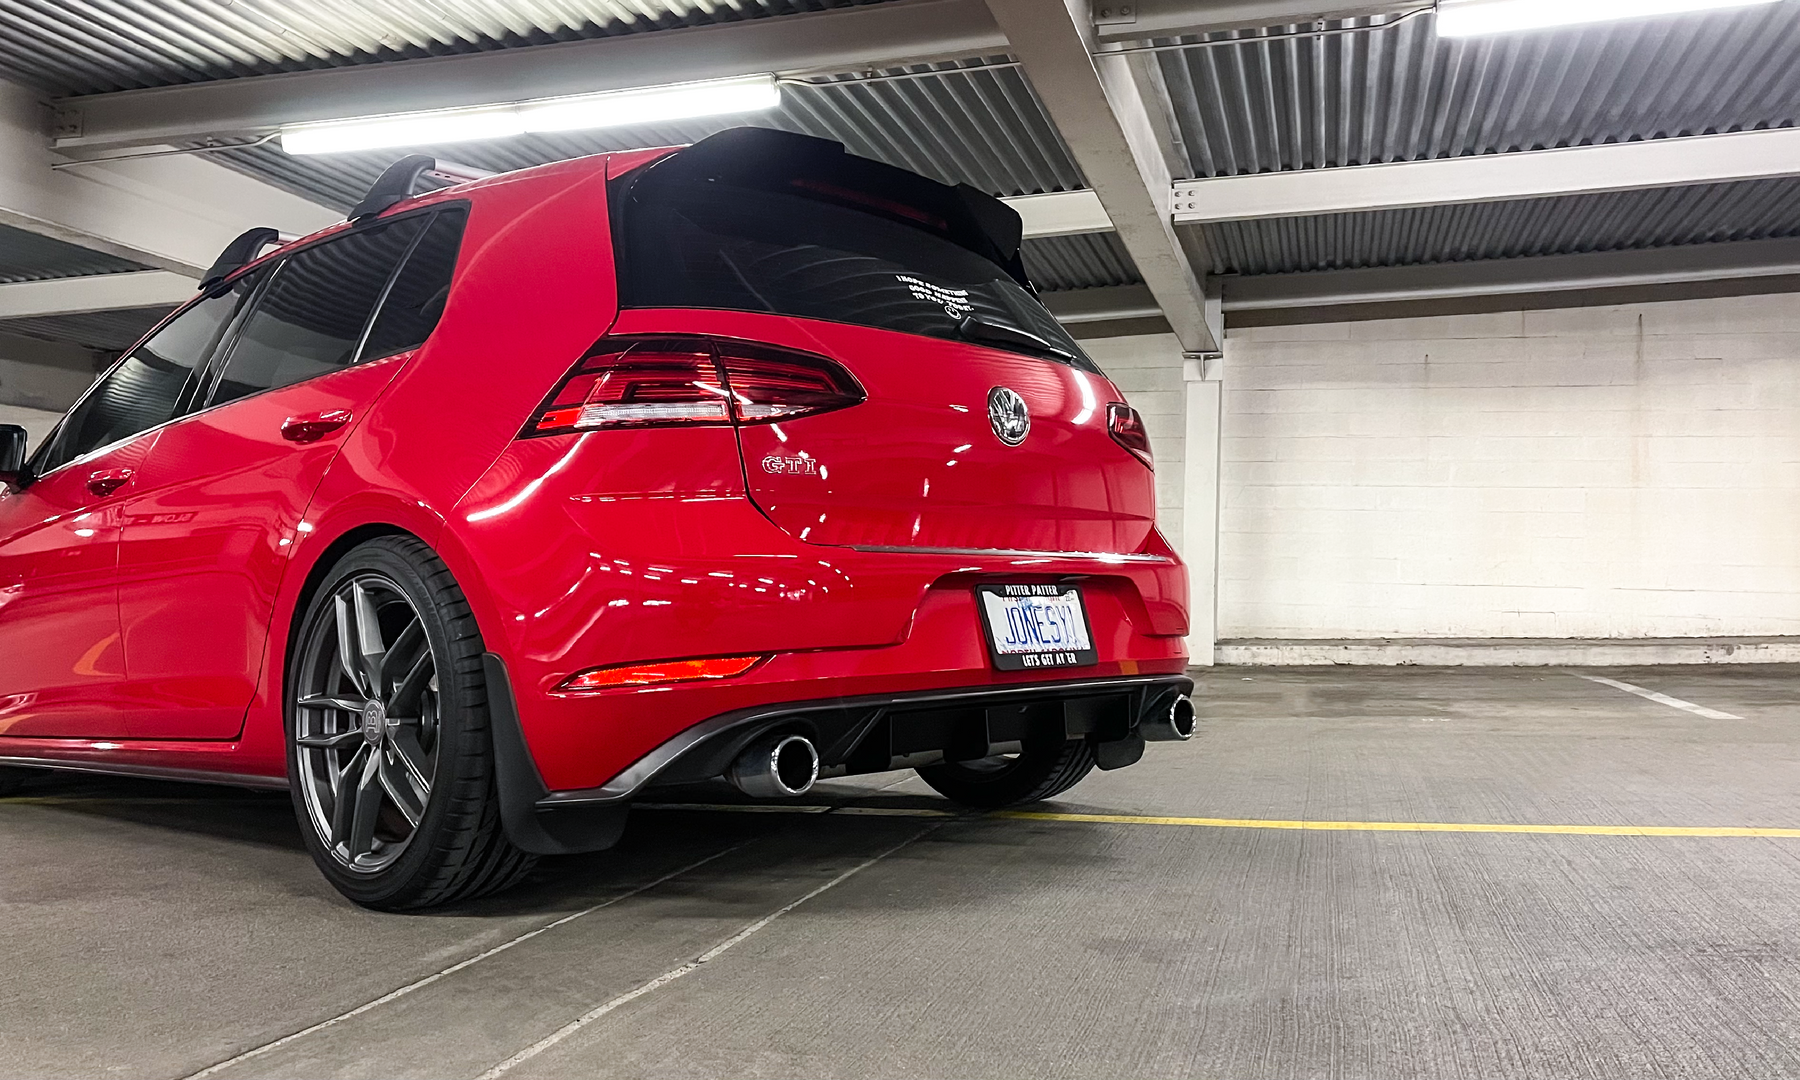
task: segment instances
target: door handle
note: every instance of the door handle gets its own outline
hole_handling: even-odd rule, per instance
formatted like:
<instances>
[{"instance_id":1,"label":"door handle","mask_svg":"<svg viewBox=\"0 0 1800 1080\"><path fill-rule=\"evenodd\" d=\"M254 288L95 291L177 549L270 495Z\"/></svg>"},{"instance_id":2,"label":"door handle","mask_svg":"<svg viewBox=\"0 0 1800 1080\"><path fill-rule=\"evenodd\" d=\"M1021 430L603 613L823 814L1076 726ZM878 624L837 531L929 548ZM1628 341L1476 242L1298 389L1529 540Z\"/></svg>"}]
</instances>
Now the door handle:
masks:
<instances>
[{"instance_id":1,"label":"door handle","mask_svg":"<svg viewBox=\"0 0 1800 1080\"><path fill-rule=\"evenodd\" d=\"M111 495L128 482L134 474L134 470L127 468L120 468L95 471L88 476L86 486L93 495L104 498Z\"/></svg>"},{"instance_id":2,"label":"door handle","mask_svg":"<svg viewBox=\"0 0 1800 1080\"><path fill-rule=\"evenodd\" d=\"M281 426L281 435L286 440L301 444L314 442L349 423L353 418L351 411L338 409L297 416L288 417Z\"/></svg>"}]
</instances>

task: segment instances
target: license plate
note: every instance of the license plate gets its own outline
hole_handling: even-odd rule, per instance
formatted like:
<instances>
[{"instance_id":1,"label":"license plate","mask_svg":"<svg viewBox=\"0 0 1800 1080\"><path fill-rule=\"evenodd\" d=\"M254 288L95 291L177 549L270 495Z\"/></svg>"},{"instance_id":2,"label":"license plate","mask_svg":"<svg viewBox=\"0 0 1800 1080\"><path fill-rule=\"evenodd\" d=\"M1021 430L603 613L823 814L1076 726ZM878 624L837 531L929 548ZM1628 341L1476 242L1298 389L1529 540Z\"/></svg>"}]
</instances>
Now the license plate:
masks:
<instances>
[{"instance_id":1,"label":"license plate","mask_svg":"<svg viewBox=\"0 0 1800 1080\"><path fill-rule=\"evenodd\" d=\"M998 670L1032 670L1097 664L1098 660L1080 590L1074 585L983 584L976 586L976 595L992 662Z\"/></svg>"}]
</instances>

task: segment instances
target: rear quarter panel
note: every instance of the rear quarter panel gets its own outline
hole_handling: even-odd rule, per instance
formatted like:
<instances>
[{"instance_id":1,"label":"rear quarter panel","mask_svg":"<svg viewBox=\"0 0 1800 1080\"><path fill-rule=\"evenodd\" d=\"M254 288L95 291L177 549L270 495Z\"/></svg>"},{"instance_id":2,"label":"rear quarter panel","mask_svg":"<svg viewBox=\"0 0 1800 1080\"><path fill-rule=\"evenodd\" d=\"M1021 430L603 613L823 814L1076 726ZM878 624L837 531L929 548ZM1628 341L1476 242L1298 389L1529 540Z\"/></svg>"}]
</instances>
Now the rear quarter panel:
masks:
<instances>
[{"instance_id":1,"label":"rear quarter panel","mask_svg":"<svg viewBox=\"0 0 1800 1080\"><path fill-rule=\"evenodd\" d=\"M239 769L275 774L284 770L282 691L287 646L304 584L332 544L358 528L391 527L413 533L438 550L462 586L484 631L500 622L482 582L487 570L442 527L449 511L515 438L524 421L558 377L604 332L617 314L603 161L591 160L488 184L468 194L471 210L447 307L437 328L347 441L312 500L270 627L270 652L246 725Z\"/></svg>"}]
</instances>

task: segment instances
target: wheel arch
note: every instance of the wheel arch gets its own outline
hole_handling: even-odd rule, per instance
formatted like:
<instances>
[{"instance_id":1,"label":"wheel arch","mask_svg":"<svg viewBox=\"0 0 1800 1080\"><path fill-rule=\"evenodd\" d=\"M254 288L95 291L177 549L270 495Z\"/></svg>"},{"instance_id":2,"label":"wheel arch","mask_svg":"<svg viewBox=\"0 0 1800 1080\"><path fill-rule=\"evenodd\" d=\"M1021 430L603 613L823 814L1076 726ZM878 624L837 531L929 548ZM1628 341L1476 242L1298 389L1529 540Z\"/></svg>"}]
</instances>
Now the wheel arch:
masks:
<instances>
[{"instance_id":1,"label":"wheel arch","mask_svg":"<svg viewBox=\"0 0 1800 1080\"><path fill-rule=\"evenodd\" d=\"M284 704L288 665L292 660L294 646L305 614L324 579L345 554L359 545L382 536L406 536L426 542L414 532L395 524L384 522L369 522L349 529L326 544L310 562L289 612L285 637L279 657L280 666L276 686Z\"/></svg>"}]
</instances>

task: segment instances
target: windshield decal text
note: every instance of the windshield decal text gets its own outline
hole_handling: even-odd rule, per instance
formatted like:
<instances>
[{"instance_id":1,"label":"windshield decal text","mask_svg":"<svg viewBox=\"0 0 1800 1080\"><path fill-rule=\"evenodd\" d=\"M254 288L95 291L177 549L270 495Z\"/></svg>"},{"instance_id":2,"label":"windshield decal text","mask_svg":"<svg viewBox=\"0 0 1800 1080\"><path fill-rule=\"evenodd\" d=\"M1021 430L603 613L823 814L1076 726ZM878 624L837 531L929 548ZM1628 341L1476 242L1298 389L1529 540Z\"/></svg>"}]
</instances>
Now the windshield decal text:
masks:
<instances>
[{"instance_id":1,"label":"windshield decal text","mask_svg":"<svg viewBox=\"0 0 1800 1080\"><path fill-rule=\"evenodd\" d=\"M913 296L917 299L942 306L947 316L958 321L974 312L974 307L968 298L968 290L948 289L908 275L896 275L897 280L906 285Z\"/></svg>"}]
</instances>

